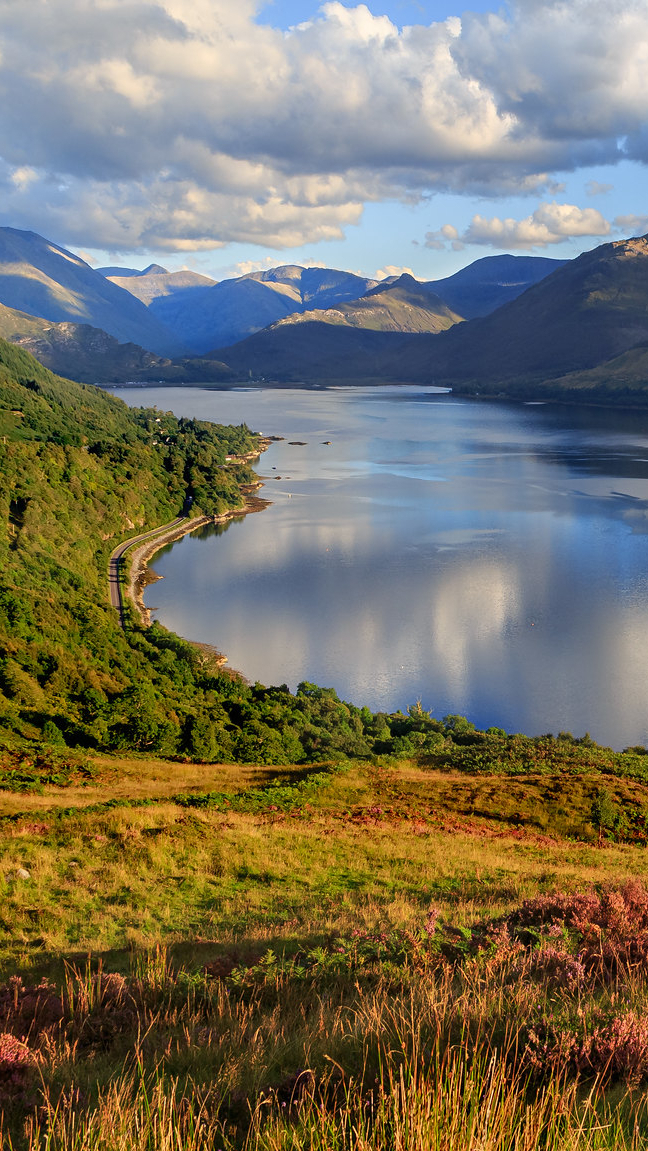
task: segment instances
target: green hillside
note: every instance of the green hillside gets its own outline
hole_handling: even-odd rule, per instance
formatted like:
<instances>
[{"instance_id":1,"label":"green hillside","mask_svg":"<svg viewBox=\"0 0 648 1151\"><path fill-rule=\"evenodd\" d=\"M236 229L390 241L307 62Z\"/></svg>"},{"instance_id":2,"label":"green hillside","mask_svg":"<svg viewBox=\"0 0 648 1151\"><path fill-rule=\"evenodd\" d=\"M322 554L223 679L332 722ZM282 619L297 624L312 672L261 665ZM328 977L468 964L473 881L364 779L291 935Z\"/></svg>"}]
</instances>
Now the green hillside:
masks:
<instances>
[{"instance_id":1,"label":"green hillside","mask_svg":"<svg viewBox=\"0 0 648 1151\"><path fill-rule=\"evenodd\" d=\"M20 350L0 340L0 1143L11 1151L253 1151L459 1151L640 1151L648 1136L646 1016L648 1001L648 754L640 746L618 753L567 733L534 737L478 730L460 715L434 719L416 703L405 713L375 714L339 701L334 691L303 682L295 694L225 675L211 656L155 625L146 629L130 616L123 630L107 600L106 560L116 540L174 517L190 492L198 510L210 513L238 504L250 470L224 456L254 451L259 442L245 426L223 428L125 404L92 387L58 379Z\"/></svg>"},{"instance_id":2,"label":"green hillside","mask_svg":"<svg viewBox=\"0 0 648 1151\"><path fill-rule=\"evenodd\" d=\"M178 743L187 717L195 654L182 645L175 658L175 640L154 630L122 632L107 599L107 558L114 544L144 527L165 523L179 514L187 494L193 494L195 513L212 514L243 503L239 484L252 478L247 468L225 465L226 454L254 449L257 441L245 427L225 429L148 410L130 411L122 402L92 387L57 379L25 353L0 340L0 565L0 717L6 731L35 739L51 721L71 744L151 743L160 747L165 731ZM182 702L184 710L169 721L167 713ZM151 730L132 728L136 718Z\"/></svg>"},{"instance_id":3,"label":"green hillside","mask_svg":"<svg viewBox=\"0 0 648 1151\"><path fill-rule=\"evenodd\" d=\"M218 661L156 624L145 629L132 617L123 631L108 600L107 559L115 544L144 528L162 525L178 515L188 494L193 497L193 514L213 514L242 505L241 485L254 478L247 465L226 463L225 456L258 450L258 439L244 426L224 428L147 409L133 410L96 388L59 379L12 345L0 340L0 649L0 739L8 750L29 761L28 780L42 778L25 748L28 744L110 750L130 749L206 761L292 763L381 751L420 749L437 742L440 725L417 715L378 716L338 701L334 691L303 683L295 696L284 687L252 686L221 671Z\"/></svg>"}]
</instances>

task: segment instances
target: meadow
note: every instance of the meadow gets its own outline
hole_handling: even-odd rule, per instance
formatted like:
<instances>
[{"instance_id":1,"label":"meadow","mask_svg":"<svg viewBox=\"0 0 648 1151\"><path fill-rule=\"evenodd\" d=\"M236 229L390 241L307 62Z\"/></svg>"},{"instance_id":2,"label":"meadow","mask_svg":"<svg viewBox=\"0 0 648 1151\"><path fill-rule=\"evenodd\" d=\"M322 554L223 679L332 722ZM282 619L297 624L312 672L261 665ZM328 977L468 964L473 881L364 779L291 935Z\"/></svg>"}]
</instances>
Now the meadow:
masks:
<instances>
[{"instance_id":1,"label":"meadow","mask_svg":"<svg viewBox=\"0 0 648 1151\"><path fill-rule=\"evenodd\" d=\"M14 777L0 791L0 1098L5 1146L17 1149L188 1149L426 1149L627 1148L647 1145L644 1085L648 1078L648 862L637 815L648 802L648 783L588 767L575 771L573 757L582 745L558 740L551 768L526 773L474 770L474 763L441 767L429 756L280 767L175 763L143 757L86 756L53 783L43 768L39 785Z\"/></svg>"}]
</instances>

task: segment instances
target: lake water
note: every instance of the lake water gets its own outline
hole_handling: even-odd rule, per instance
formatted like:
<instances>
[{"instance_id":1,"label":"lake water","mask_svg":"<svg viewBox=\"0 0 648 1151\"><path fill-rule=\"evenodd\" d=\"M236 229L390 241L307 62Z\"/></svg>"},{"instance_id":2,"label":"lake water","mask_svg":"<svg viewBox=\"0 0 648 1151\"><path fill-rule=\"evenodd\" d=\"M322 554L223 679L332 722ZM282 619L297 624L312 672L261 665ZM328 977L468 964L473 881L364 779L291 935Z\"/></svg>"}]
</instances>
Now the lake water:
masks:
<instances>
[{"instance_id":1,"label":"lake water","mask_svg":"<svg viewBox=\"0 0 648 1151\"><path fill-rule=\"evenodd\" d=\"M262 493L273 505L222 530L189 536L156 556L152 566L164 579L148 588L146 602L163 624L186 637L216 645L248 679L295 688L302 679L334 687L341 697L376 710L404 709L417 700L434 714L463 713L480 727L494 725L531 734L568 730L617 747L648 742L648 413L473 401L411 386L304 391L296 389L223 391L197 388L115 389L126 401L225 423L244 423L267 435L285 436L262 456L257 471L267 481Z\"/></svg>"}]
</instances>

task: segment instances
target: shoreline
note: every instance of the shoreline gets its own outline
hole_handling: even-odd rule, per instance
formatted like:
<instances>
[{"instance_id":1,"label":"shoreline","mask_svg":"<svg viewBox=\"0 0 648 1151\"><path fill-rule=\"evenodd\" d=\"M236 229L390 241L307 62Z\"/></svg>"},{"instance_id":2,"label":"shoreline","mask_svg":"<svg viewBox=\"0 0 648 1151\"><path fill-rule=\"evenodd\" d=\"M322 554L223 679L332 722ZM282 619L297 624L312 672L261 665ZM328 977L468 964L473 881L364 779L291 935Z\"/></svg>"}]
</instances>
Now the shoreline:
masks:
<instances>
[{"instance_id":1,"label":"shoreline","mask_svg":"<svg viewBox=\"0 0 648 1151\"><path fill-rule=\"evenodd\" d=\"M147 586L161 578L149 568L149 563L153 556L164 547L203 526L224 523L232 519L261 511L271 505L271 501L253 494L264 486L262 481L242 487L242 492L246 497L245 503L240 508L232 508L213 516L201 516L177 526L145 542L131 552L128 578L123 595L133 604L141 625L147 627L151 625L151 613L144 603L142 596ZM225 663L227 658L218 652L218 658L221 663Z\"/></svg>"}]
</instances>

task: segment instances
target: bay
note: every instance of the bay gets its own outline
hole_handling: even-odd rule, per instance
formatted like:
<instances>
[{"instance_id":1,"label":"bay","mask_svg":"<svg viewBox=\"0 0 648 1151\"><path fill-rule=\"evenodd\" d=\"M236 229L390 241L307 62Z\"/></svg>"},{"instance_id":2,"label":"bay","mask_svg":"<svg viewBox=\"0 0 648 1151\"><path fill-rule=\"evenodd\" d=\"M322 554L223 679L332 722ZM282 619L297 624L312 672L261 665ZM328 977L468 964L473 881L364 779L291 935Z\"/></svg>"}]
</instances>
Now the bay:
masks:
<instances>
[{"instance_id":1,"label":"bay","mask_svg":"<svg viewBox=\"0 0 648 1151\"><path fill-rule=\"evenodd\" d=\"M295 688L302 679L334 687L341 697L377 711L403 709L418 700L436 716L463 713L480 727L498 726L531 734L568 730L618 748L648 741L648 413L462 399L428 388L405 386L385 388L282 389L120 388L114 392L128 402L224 423L245 423L264 434L286 437L263 454L258 466L271 507L220 529L190 535L156 555L152 566L164 579L148 588L145 601L163 624L187 638L216 645L248 679Z\"/></svg>"}]
</instances>

